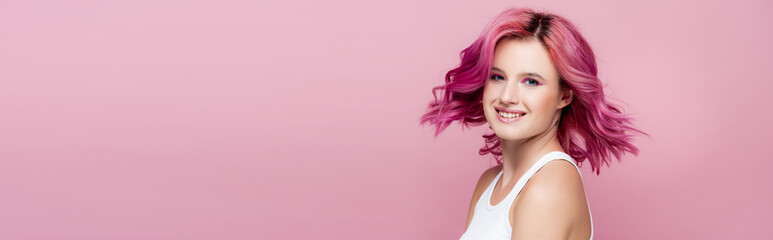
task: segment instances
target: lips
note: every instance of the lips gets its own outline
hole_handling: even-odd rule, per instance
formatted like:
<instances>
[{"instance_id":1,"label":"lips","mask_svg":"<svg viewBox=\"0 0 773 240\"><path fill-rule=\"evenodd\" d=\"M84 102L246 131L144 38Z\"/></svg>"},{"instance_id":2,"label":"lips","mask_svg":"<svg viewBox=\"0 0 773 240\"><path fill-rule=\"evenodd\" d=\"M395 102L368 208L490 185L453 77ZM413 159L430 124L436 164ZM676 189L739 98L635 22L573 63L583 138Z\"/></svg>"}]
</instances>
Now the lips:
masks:
<instances>
[{"instance_id":1,"label":"lips","mask_svg":"<svg viewBox=\"0 0 773 240\"><path fill-rule=\"evenodd\" d=\"M521 115L521 116L526 114L526 112L520 110L510 109L503 108L499 107L494 107L498 113L512 114L516 114Z\"/></svg>"},{"instance_id":2,"label":"lips","mask_svg":"<svg viewBox=\"0 0 773 240\"><path fill-rule=\"evenodd\" d=\"M526 112L519 110L502 108L500 107L493 107L495 108L497 112L497 116L500 121L507 123L513 122L519 120L525 116Z\"/></svg>"}]
</instances>

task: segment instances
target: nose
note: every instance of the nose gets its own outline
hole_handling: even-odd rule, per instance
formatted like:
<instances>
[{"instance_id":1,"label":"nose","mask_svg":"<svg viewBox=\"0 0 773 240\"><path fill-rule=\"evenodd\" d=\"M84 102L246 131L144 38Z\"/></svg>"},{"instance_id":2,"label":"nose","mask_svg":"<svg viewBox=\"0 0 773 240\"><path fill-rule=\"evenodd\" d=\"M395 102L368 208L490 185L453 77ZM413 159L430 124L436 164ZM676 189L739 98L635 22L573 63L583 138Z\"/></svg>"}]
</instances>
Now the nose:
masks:
<instances>
[{"instance_id":1,"label":"nose","mask_svg":"<svg viewBox=\"0 0 773 240\"><path fill-rule=\"evenodd\" d=\"M502 89L499 100L501 104L517 104L519 103L518 92L518 87L516 83L515 85L515 81L508 81Z\"/></svg>"}]
</instances>

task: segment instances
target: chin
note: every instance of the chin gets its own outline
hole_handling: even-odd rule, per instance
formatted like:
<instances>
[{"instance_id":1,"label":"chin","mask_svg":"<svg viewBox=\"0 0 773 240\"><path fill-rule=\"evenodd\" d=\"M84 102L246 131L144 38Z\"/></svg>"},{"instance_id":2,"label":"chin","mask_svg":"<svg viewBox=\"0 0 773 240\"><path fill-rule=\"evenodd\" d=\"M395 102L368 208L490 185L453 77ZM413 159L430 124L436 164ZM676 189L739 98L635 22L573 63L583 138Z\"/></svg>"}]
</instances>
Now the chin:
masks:
<instances>
[{"instance_id":1,"label":"chin","mask_svg":"<svg viewBox=\"0 0 773 240\"><path fill-rule=\"evenodd\" d=\"M493 129L495 134L496 135L503 140L517 140L522 139L524 138L523 133L516 132L515 130L511 129L502 129L501 130L502 126L498 126L496 127L492 127L492 131Z\"/></svg>"},{"instance_id":2,"label":"chin","mask_svg":"<svg viewBox=\"0 0 773 240\"><path fill-rule=\"evenodd\" d=\"M511 141L520 140L524 138L521 136L505 135L507 136L497 135L501 140L507 141Z\"/></svg>"}]
</instances>

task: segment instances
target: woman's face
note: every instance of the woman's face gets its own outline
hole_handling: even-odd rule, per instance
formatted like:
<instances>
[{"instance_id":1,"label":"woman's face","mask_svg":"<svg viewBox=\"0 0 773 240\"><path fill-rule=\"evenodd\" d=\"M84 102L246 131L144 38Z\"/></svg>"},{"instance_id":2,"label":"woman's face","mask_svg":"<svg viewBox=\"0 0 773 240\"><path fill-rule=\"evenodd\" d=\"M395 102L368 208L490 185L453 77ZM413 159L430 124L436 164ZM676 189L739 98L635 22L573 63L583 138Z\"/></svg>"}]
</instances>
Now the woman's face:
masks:
<instances>
[{"instance_id":1,"label":"woman's face","mask_svg":"<svg viewBox=\"0 0 773 240\"><path fill-rule=\"evenodd\" d=\"M505 140L514 140L525 139L545 132L558 118L559 110L571 102L571 91L566 91L562 94L559 83L559 74L553 64L548 51L543 47L539 41L532 39L502 39L495 49L491 74L484 87L482 104L487 121L497 136Z\"/></svg>"}]
</instances>

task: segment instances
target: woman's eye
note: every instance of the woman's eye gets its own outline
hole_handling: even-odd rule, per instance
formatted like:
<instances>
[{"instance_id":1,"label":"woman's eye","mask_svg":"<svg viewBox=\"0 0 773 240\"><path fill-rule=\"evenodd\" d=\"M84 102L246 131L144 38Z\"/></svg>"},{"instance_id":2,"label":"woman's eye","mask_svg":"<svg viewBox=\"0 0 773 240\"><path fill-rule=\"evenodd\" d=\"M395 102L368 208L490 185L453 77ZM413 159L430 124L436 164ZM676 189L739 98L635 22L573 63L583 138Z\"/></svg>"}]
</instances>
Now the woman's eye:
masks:
<instances>
[{"instance_id":1,"label":"woman's eye","mask_svg":"<svg viewBox=\"0 0 773 240\"><path fill-rule=\"evenodd\" d=\"M541 85L538 81L530 78L527 78L523 80L523 82L530 86L536 86Z\"/></svg>"},{"instance_id":2,"label":"woman's eye","mask_svg":"<svg viewBox=\"0 0 773 240\"><path fill-rule=\"evenodd\" d=\"M504 77L500 75L491 75L490 79L493 80L504 80Z\"/></svg>"}]
</instances>

